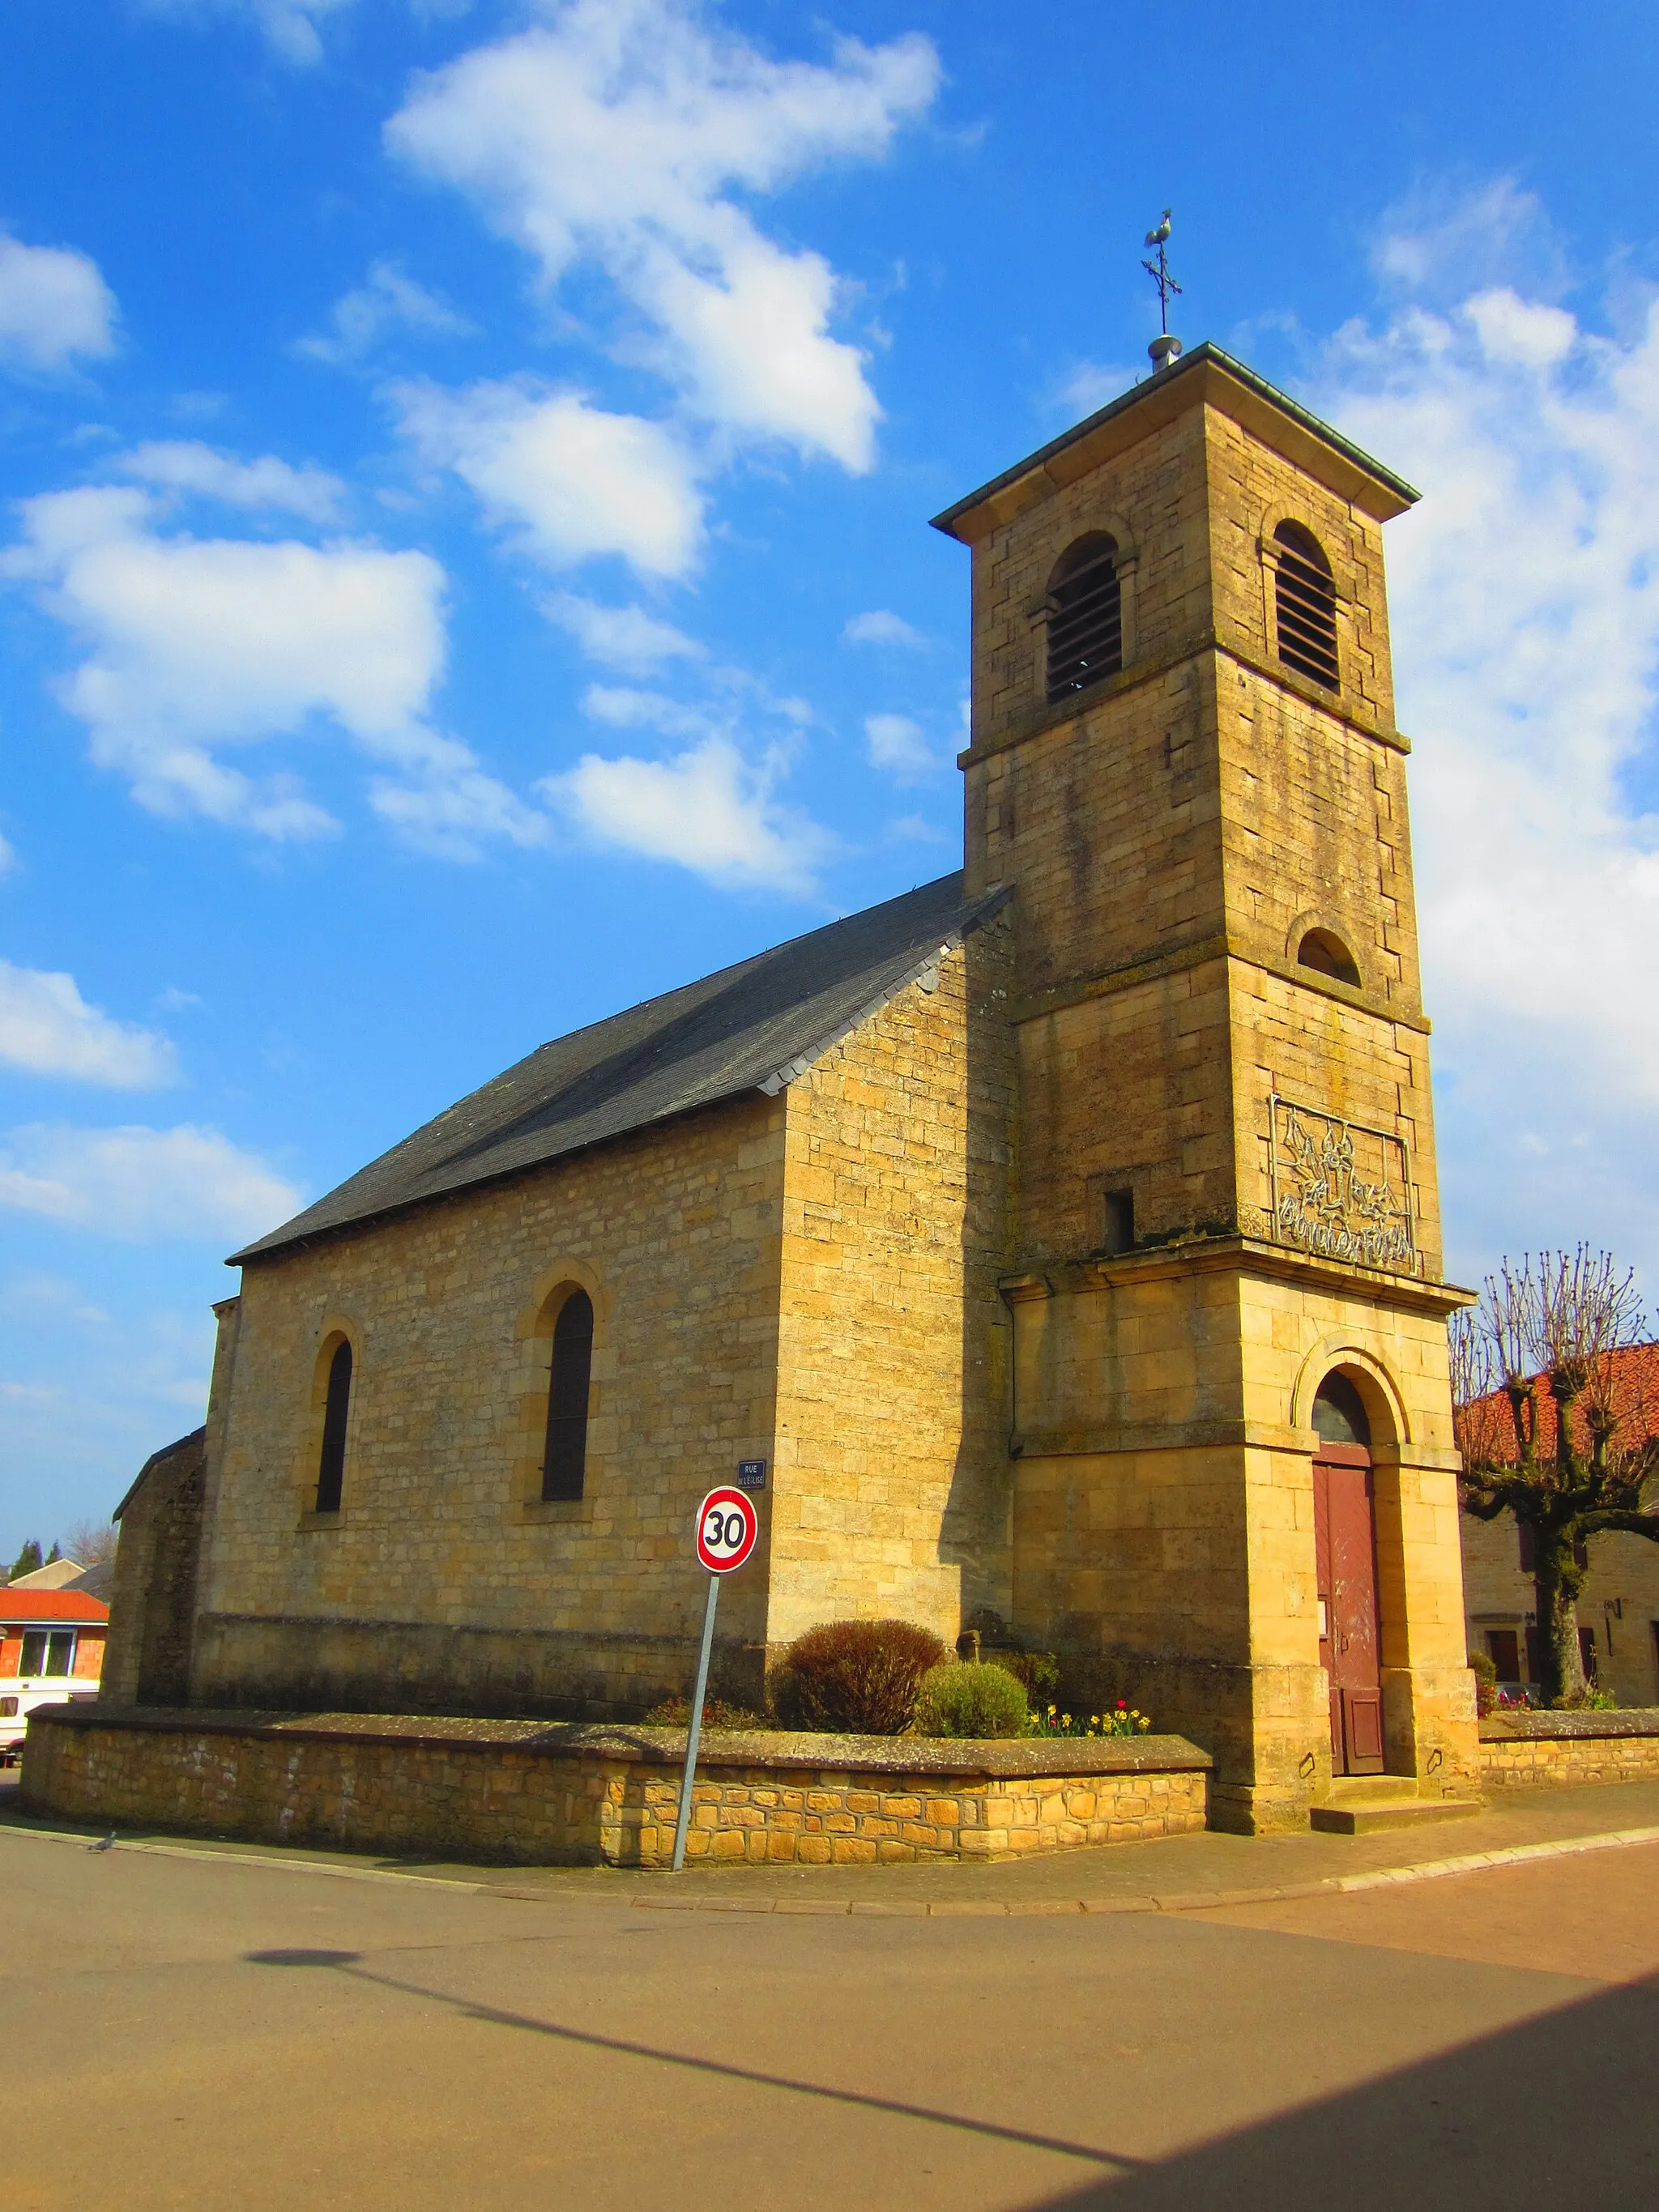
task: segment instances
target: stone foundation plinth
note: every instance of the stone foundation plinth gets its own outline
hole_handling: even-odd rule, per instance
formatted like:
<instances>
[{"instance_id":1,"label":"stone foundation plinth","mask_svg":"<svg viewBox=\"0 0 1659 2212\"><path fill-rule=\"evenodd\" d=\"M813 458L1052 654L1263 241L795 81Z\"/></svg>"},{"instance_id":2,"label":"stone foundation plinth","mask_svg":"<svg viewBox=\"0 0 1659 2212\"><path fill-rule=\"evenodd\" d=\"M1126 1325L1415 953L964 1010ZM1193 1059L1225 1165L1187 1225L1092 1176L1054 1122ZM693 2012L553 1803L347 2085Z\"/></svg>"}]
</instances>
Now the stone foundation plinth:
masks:
<instances>
[{"instance_id":1,"label":"stone foundation plinth","mask_svg":"<svg viewBox=\"0 0 1659 2212\"><path fill-rule=\"evenodd\" d=\"M1484 1788L1562 1786L1659 1778L1659 1710L1626 1710L1609 1712L1533 1712L1492 1715L1480 1723L1481 1781Z\"/></svg>"},{"instance_id":2,"label":"stone foundation plinth","mask_svg":"<svg viewBox=\"0 0 1659 2212\"><path fill-rule=\"evenodd\" d=\"M27 1814L106 1825L461 1860L662 1867L671 1860L684 1735L669 1729L362 1715L288 1716L99 1708L39 1710L30 1719L19 1799ZM989 1860L1201 1830L1206 1825L1210 1757L1182 1739L969 1742L760 1733L705 1735L695 1785L688 1858L718 1863L836 1863L957 1859Z\"/></svg>"}]
</instances>

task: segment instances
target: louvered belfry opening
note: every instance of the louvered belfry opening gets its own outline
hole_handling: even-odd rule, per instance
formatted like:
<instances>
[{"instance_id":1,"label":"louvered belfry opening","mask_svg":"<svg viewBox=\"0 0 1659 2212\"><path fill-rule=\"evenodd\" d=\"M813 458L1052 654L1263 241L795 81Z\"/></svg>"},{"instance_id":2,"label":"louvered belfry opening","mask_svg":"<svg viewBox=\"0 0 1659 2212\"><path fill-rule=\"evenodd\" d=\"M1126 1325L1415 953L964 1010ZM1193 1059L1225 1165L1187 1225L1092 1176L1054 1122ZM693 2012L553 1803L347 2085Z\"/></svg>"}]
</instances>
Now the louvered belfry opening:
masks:
<instances>
[{"instance_id":1,"label":"louvered belfry opening","mask_svg":"<svg viewBox=\"0 0 1659 2212\"><path fill-rule=\"evenodd\" d=\"M559 1310L553 1334L542 1498L544 1502L580 1500L583 1496L594 1319L593 1307L587 1293L580 1288L572 1291Z\"/></svg>"},{"instance_id":2,"label":"louvered belfry opening","mask_svg":"<svg viewBox=\"0 0 1659 2212\"><path fill-rule=\"evenodd\" d=\"M1121 584L1116 569L1117 544L1109 535L1097 533L1079 541L1062 556L1048 587L1052 611L1048 623L1047 696L1054 703L1122 669Z\"/></svg>"},{"instance_id":3,"label":"louvered belfry opening","mask_svg":"<svg viewBox=\"0 0 1659 2212\"><path fill-rule=\"evenodd\" d=\"M1336 621L1336 593L1329 562L1316 539L1302 526L1289 521L1279 524L1273 535L1278 551L1275 586L1279 654L1285 663L1323 687L1340 689Z\"/></svg>"}]
</instances>

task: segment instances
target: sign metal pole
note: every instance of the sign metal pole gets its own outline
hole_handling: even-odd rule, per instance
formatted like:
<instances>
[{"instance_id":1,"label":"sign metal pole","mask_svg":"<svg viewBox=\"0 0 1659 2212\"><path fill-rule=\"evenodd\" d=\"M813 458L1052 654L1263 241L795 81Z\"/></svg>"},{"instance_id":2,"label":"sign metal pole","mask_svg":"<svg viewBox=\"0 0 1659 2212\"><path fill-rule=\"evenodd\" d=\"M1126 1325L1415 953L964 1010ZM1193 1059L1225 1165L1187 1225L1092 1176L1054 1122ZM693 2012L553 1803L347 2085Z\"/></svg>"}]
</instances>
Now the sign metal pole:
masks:
<instances>
[{"instance_id":1,"label":"sign metal pole","mask_svg":"<svg viewBox=\"0 0 1659 2212\"><path fill-rule=\"evenodd\" d=\"M711 1572L695 1690L689 1721L672 1870L677 1873L683 1870L693 1793L693 1788L721 1576Z\"/></svg>"}]
</instances>

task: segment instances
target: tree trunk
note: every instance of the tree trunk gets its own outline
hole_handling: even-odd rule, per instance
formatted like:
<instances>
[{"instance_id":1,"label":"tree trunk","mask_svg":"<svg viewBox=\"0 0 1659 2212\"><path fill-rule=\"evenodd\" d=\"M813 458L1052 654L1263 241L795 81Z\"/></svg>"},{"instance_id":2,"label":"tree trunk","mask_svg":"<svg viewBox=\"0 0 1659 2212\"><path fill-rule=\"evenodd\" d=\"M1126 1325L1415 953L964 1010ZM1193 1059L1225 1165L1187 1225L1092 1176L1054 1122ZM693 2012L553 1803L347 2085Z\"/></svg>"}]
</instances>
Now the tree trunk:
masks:
<instances>
[{"instance_id":1,"label":"tree trunk","mask_svg":"<svg viewBox=\"0 0 1659 2212\"><path fill-rule=\"evenodd\" d=\"M1540 1529L1537 1531L1534 1586L1543 1673L1542 1691L1545 1706L1553 1708L1566 1701L1581 1699L1586 1687L1575 1604L1577 1577L1572 1574L1573 1557L1571 1541Z\"/></svg>"}]
</instances>

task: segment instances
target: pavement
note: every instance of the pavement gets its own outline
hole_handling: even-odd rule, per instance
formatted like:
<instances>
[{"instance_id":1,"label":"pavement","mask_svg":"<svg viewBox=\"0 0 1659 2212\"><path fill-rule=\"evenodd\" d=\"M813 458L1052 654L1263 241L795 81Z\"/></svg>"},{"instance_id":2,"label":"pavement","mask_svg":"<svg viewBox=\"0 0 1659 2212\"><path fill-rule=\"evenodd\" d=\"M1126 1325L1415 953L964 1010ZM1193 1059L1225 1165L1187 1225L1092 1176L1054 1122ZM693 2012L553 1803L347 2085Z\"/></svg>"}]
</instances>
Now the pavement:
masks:
<instances>
[{"instance_id":1,"label":"pavement","mask_svg":"<svg viewBox=\"0 0 1659 2212\"><path fill-rule=\"evenodd\" d=\"M9 2207L340 2207L473 2212L551 2207L861 2207L1273 2211L1650 2207L1659 2196L1659 1784L1508 1796L1477 1818L1402 1837L1181 1838L1003 1867L736 1870L675 1876L410 1865L168 1838L55 1831L0 1811L0 1996L6 2036L0 2170Z\"/></svg>"}]
</instances>

